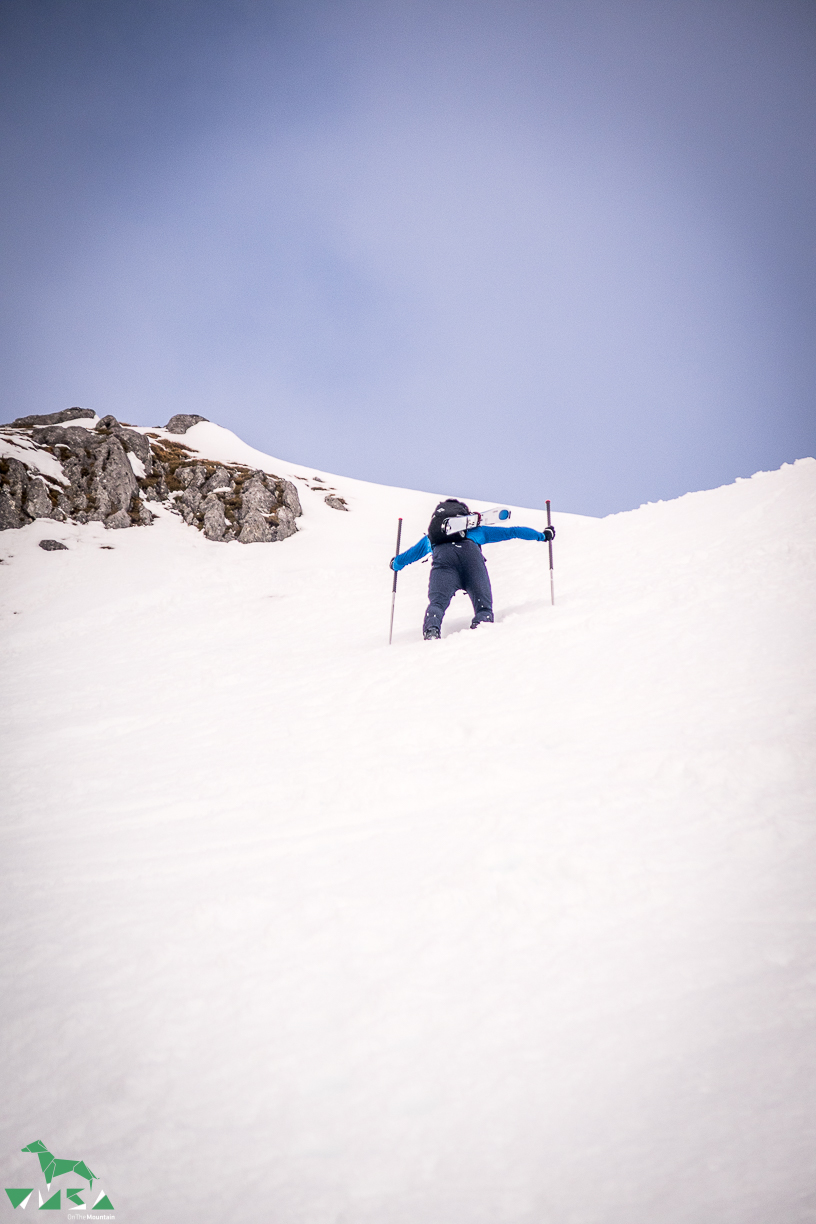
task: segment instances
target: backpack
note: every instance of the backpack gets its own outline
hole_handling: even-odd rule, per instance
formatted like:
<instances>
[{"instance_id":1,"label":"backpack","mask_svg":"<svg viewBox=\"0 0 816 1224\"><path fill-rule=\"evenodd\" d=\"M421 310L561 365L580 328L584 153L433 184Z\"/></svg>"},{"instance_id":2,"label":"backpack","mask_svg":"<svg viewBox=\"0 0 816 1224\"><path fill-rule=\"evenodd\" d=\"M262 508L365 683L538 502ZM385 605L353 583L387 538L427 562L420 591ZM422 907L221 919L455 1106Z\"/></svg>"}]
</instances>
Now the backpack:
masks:
<instances>
[{"instance_id":1,"label":"backpack","mask_svg":"<svg viewBox=\"0 0 816 1224\"><path fill-rule=\"evenodd\" d=\"M462 531L448 535L443 532L443 523L450 517L470 514L469 509L461 500L450 498L439 503L433 513L428 529L427 534L432 547L445 543L460 542L466 538L466 532Z\"/></svg>"}]
</instances>

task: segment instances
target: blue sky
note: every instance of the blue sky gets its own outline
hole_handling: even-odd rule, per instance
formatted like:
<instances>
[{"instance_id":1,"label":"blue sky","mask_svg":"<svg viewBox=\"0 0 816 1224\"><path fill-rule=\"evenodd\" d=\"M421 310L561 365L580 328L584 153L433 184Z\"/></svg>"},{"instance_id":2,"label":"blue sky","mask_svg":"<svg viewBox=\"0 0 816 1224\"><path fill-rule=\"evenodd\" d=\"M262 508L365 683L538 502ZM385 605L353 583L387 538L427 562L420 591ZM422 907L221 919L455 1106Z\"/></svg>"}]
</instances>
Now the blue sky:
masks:
<instances>
[{"instance_id":1,"label":"blue sky","mask_svg":"<svg viewBox=\"0 0 816 1224\"><path fill-rule=\"evenodd\" d=\"M4 0L0 8L3 295L0 334L4 374L1 419L80 404L139 424L162 423L178 411L200 412L273 454L363 479L480 498L603 514L746 476L814 452L816 9L811 3L664 0L510 0L274 3L255 0Z\"/></svg>"}]
</instances>

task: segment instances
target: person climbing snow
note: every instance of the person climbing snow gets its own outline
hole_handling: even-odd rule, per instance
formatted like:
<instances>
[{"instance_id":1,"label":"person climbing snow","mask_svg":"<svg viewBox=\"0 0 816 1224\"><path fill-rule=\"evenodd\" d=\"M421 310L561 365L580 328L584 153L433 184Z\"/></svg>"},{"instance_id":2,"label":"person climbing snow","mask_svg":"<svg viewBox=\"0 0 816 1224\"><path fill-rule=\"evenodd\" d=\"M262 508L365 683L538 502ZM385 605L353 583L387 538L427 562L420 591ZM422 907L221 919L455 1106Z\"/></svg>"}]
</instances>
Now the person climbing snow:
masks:
<instances>
[{"instance_id":1,"label":"person climbing snow","mask_svg":"<svg viewBox=\"0 0 816 1224\"><path fill-rule=\"evenodd\" d=\"M438 504L431 519L427 533L415 545L391 559L390 568L396 572L432 553L432 566L429 581L429 603L424 617L423 636L426 641L440 639L442 621L453 596L459 590L464 590L470 598L474 613L471 629L493 621L492 591L485 561L481 549L481 545L512 539L546 541L554 539L555 530L551 525L542 532L526 527L502 527L483 524L454 532L445 531L446 520L469 516L471 512L466 504L456 499L446 499Z\"/></svg>"}]
</instances>

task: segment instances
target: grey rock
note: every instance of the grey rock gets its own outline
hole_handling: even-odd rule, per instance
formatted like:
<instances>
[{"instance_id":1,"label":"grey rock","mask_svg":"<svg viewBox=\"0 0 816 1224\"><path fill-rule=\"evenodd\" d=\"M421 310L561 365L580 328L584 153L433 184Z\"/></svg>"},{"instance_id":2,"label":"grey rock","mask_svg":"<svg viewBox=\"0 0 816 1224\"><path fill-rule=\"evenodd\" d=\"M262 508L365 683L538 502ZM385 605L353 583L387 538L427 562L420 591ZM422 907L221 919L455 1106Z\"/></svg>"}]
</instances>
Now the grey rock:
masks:
<instances>
[{"instance_id":1,"label":"grey rock","mask_svg":"<svg viewBox=\"0 0 816 1224\"><path fill-rule=\"evenodd\" d=\"M49 497L44 481L39 478L30 477L23 501L23 509L28 516L33 519L54 517L54 507Z\"/></svg>"},{"instance_id":2,"label":"grey rock","mask_svg":"<svg viewBox=\"0 0 816 1224\"><path fill-rule=\"evenodd\" d=\"M206 469L200 464L182 467L176 469L176 477L185 489L193 486L200 489L206 478Z\"/></svg>"},{"instance_id":3,"label":"grey rock","mask_svg":"<svg viewBox=\"0 0 816 1224\"><path fill-rule=\"evenodd\" d=\"M159 467L159 477L156 483L144 487L142 491L145 498L151 501L159 501L163 502L167 499L169 492L165 479L163 470Z\"/></svg>"},{"instance_id":4,"label":"grey rock","mask_svg":"<svg viewBox=\"0 0 816 1224\"><path fill-rule=\"evenodd\" d=\"M261 473L255 473L250 479L244 482L241 490L242 498L241 521L245 522L251 514L256 513L263 515L268 515L276 508L276 500L265 484Z\"/></svg>"},{"instance_id":5,"label":"grey rock","mask_svg":"<svg viewBox=\"0 0 816 1224\"><path fill-rule=\"evenodd\" d=\"M45 427L35 427L32 431L33 440L39 445L54 446L65 446L74 453L79 454L104 444L105 438L94 430L76 426L49 425Z\"/></svg>"},{"instance_id":6,"label":"grey rock","mask_svg":"<svg viewBox=\"0 0 816 1224\"><path fill-rule=\"evenodd\" d=\"M126 511L137 488L136 479L121 442L118 438L111 436L96 450L94 465L88 484L88 496L107 523L109 517L119 511Z\"/></svg>"},{"instance_id":7,"label":"grey rock","mask_svg":"<svg viewBox=\"0 0 816 1224\"><path fill-rule=\"evenodd\" d=\"M276 536L262 514L258 510L253 510L243 519L243 523L239 537L239 542L245 544L261 542L272 542Z\"/></svg>"},{"instance_id":8,"label":"grey rock","mask_svg":"<svg viewBox=\"0 0 816 1224\"><path fill-rule=\"evenodd\" d=\"M206 538L215 541L223 540L226 530L226 521L223 504L217 496L210 494L204 502L203 529Z\"/></svg>"},{"instance_id":9,"label":"grey rock","mask_svg":"<svg viewBox=\"0 0 816 1224\"><path fill-rule=\"evenodd\" d=\"M3 520L8 522L10 526L23 526L28 520L23 511L23 501L28 490L28 475L25 466L18 460L11 458L2 460L2 482L9 505L4 509Z\"/></svg>"},{"instance_id":10,"label":"grey rock","mask_svg":"<svg viewBox=\"0 0 816 1224\"><path fill-rule=\"evenodd\" d=\"M73 516L81 512L92 518L103 518L115 507L103 506L101 514L94 513L97 508L90 486L96 469L105 464L109 443L113 444L120 449L122 459L130 471L130 478L135 489L135 478L118 441L81 427L63 427L56 425L32 430L32 438L37 445L53 448L62 465L64 473L69 482L69 487L62 492L63 504L68 501L68 513Z\"/></svg>"},{"instance_id":11,"label":"grey rock","mask_svg":"<svg viewBox=\"0 0 816 1224\"><path fill-rule=\"evenodd\" d=\"M170 420L165 427L167 431L176 434L184 434L192 426L200 422L207 422L207 419L202 416L191 414L176 414Z\"/></svg>"},{"instance_id":12,"label":"grey rock","mask_svg":"<svg viewBox=\"0 0 816 1224\"><path fill-rule=\"evenodd\" d=\"M201 494L198 489L194 487L190 487L185 490L180 497L176 498L176 505L187 523L190 524L194 523L199 513L203 499Z\"/></svg>"},{"instance_id":13,"label":"grey rock","mask_svg":"<svg viewBox=\"0 0 816 1224\"><path fill-rule=\"evenodd\" d=\"M300 517L302 514L302 509L297 489L293 483L288 481L284 481L283 488L283 504L292 512L295 517Z\"/></svg>"},{"instance_id":14,"label":"grey rock","mask_svg":"<svg viewBox=\"0 0 816 1224\"><path fill-rule=\"evenodd\" d=\"M100 420L95 427L95 432L116 436L122 443L126 452L131 452L137 456L144 466L146 475L152 474L153 460L149 440L145 435L124 426L112 415L108 415Z\"/></svg>"},{"instance_id":15,"label":"grey rock","mask_svg":"<svg viewBox=\"0 0 816 1224\"><path fill-rule=\"evenodd\" d=\"M132 527L132 523L129 514L123 509L121 509L109 515L104 519L104 525L106 529L119 529Z\"/></svg>"},{"instance_id":16,"label":"grey rock","mask_svg":"<svg viewBox=\"0 0 816 1224\"><path fill-rule=\"evenodd\" d=\"M70 513L74 514L88 510L88 499L86 495L79 484L72 481L71 486L64 496L69 503L70 509Z\"/></svg>"},{"instance_id":17,"label":"grey rock","mask_svg":"<svg viewBox=\"0 0 816 1224\"><path fill-rule=\"evenodd\" d=\"M278 523L276 537L279 541L287 538L295 534L297 530L293 513L288 507L284 506L279 508L277 515Z\"/></svg>"},{"instance_id":18,"label":"grey rock","mask_svg":"<svg viewBox=\"0 0 816 1224\"><path fill-rule=\"evenodd\" d=\"M0 491L0 531L21 528L27 521L7 489L3 488Z\"/></svg>"},{"instance_id":19,"label":"grey rock","mask_svg":"<svg viewBox=\"0 0 816 1224\"><path fill-rule=\"evenodd\" d=\"M44 550L48 551L67 550L67 546L62 542L52 539L44 539L39 541L39 547Z\"/></svg>"},{"instance_id":20,"label":"grey rock","mask_svg":"<svg viewBox=\"0 0 816 1224\"><path fill-rule=\"evenodd\" d=\"M330 507L339 510L348 511L348 506L343 498L335 495L330 494L324 498L324 502Z\"/></svg>"},{"instance_id":21,"label":"grey rock","mask_svg":"<svg viewBox=\"0 0 816 1224\"><path fill-rule=\"evenodd\" d=\"M218 488L232 488L232 482L231 473L224 467L219 464L212 475L204 483L201 487L202 496L206 496Z\"/></svg>"},{"instance_id":22,"label":"grey rock","mask_svg":"<svg viewBox=\"0 0 816 1224\"><path fill-rule=\"evenodd\" d=\"M148 438L134 431L126 430L122 432L126 435L123 440L126 449L135 454L141 461L144 467L145 475L149 476L153 474L153 458Z\"/></svg>"},{"instance_id":23,"label":"grey rock","mask_svg":"<svg viewBox=\"0 0 816 1224\"><path fill-rule=\"evenodd\" d=\"M74 407L63 411L42 415L33 415L19 418L11 423L13 427L22 428L30 428L36 426L43 426L61 423L82 418L92 418L96 415L94 411Z\"/></svg>"},{"instance_id":24,"label":"grey rock","mask_svg":"<svg viewBox=\"0 0 816 1224\"><path fill-rule=\"evenodd\" d=\"M0 526L0 530L15 529L24 526L37 516L26 512L26 501L29 495L30 485L29 475L23 463L13 458L7 458L0 461ZM35 492L34 499L34 508L40 503ZM46 492L45 496L48 503L48 512L52 508ZM43 481L39 482L44 492Z\"/></svg>"},{"instance_id":25,"label":"grey rock","mask_svg":"<svg viewBox=\"0 0 816 1224\"><path fill-rule=\"evenodd\" d=\"M155 521L145 502L156 500L175 508L188 524L204 531L208 539L223 541L238 539L245 543L270 542L287 538L296 532L295 518L302 513L298 491L292 483L262 471L252 472L241 464L228 465L199 462L183 444L151 443L147 436L122 424L110 413L92 429L70 423L74 418L93 415L80 409L36 419L30 430L33 442L56 456L68 483L63 486L50 482L18 460L0 459L0 529L17 528L42 517L83 523L101 521L107 528L122 529ZM171 422L179 432L202 418L192 416ZM135 454L142 462L134 465L142 475L136 476L130 463Z\"/></svg>"}]
</instances>

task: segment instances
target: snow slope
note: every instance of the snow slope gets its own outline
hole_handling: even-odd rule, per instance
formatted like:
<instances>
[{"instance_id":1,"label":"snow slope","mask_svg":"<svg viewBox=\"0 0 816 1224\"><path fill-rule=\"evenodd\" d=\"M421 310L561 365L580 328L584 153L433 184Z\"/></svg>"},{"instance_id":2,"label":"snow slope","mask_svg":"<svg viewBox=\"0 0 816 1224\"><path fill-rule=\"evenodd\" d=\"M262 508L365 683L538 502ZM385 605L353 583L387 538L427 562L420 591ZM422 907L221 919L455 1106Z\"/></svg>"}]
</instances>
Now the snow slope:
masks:
<instances>
[{"instance_id":1,"label":"snow slope","mask_svg":"<svg viewBox=\"0 0 816 1224\"><path fill-rule=\"evenodd\" d=\"M297 480L304 508L298 536L277 545L212 544L166 511L153 527L123 531L49 523L0 534L3 708L2 951L1 1186L42 1185L35 1158L19 1151L34 1140L91 1165L124 1224L241 1221L287 1224L788 1224L816 1220L814 1180L814 651L816 461L601 520L556 514L556 607L549 607L546 546L518 541L486 547L498 623L470 633L467 599L457 595L438 645L419 637L429 567L417 564L400 574L393 647L387 641L396 515L405 516L404 546L419 538L438 497L322 475L350 504L349 514L326 507L312 471L259 455L226 431L201 423L184 438L210 458L246 462ZM513 521L542 527L542 511L514 511ZM42 536L62 538L70 551L43 553Z\"/></svg>"}]
</instances>

